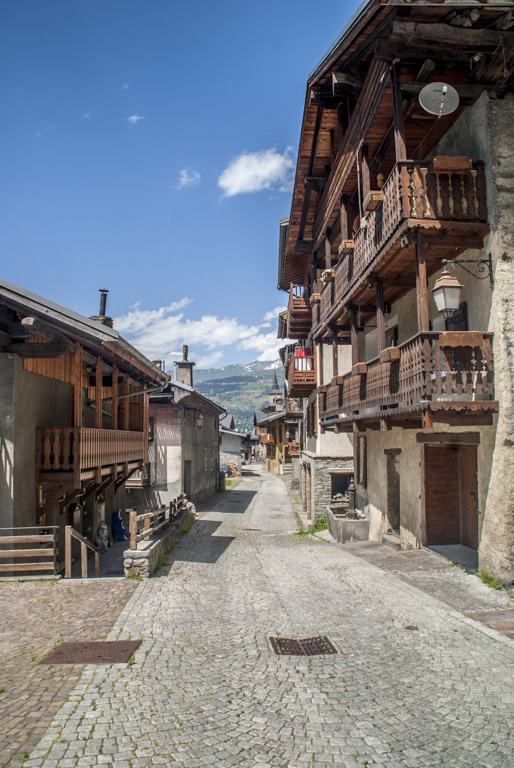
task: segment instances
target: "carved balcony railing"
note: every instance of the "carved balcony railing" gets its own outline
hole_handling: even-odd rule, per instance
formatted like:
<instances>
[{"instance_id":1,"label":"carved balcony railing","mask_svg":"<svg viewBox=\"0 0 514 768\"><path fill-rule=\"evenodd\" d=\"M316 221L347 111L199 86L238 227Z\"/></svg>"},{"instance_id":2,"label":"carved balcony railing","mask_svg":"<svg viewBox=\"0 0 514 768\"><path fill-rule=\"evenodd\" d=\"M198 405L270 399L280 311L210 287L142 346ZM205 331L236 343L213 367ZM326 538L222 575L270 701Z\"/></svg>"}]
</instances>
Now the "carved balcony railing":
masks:
<instances>
[{"instance_id":1,"label":"carved balcony railing","mask_svg":"<svg viewBox=\"0 0 514 768\"><path fill-rule=\"evenodd\" d=\"M84 428L36 429L36 468L39 473L73 471L77 481L93 477L98 470L117 467L126 464L143 463L145 447L144 433L140 432Z\"/></svg>"},{"instance_id":2,"label":"carved balcony railing","mask_svg":"<svg viewBox=\"0 0 514 768\"><path fill-rule=\"evenodd\" d=\"M375 269L393 241L393 237L404 224L410 228L429 229L432 236L440 234L443 247L445 233L452 222L474 225L487 222L485 178L483 163L470 161L466 158L439 157L431 164L404 160L394 167L383 188L382 205L376 210L368 213L366 217L366 227L357 231L353 243L353 250L343 255L335 268L335 279L322 288L317 312L313 316L313 328L324 322L338 303L348 301L354 289L364 279L371 268ZM448 226L436 228L432 225L438 221L451 222ZM459 231L466 235L465 228Z\"/></svg>"},{"instance_id":3,"label":"carved balcony railing","mask_svg":"<svg viewBox=\"0 0 514 768\"><path fill-rule=\"evenodd\" d=\"M289 298L287 314L287 336L292 339L303 339L307 338L311 328L312 320L312 313L308 286L298 285L291 284Z\"/></svg>"},{"instance_id":4,"label":"carved balcony railing","mask_svg":"<svg viewBox=\"0 0 514 768\"><path fill-rule=\"evenodd\" d=\"M295 356L291 359L288 369L287 377L288 383L288 391L291 397L296 398L308 397L311 392L316 388L316 361L315 356L309 355Z\"/></svg>"},{"instance_id":5,"label":"carved balcony railing","mask_svg":"<svg viewBox=\"0 0 514 768\"><path fill-rule=\"evenodd\" d=\"M360 366L366 372L337 377L326 387L320 388L319 405L320 421L341 420L354 418L381 417L427 408L451 410L453 405L461 411L464 403L470 403L477 409L481 403L494 400L492 340L492 334L475 332L449 332L443 333L429 332L418 334L398 347L385 350L382 355Z\"/></svg>"}]
</instances>

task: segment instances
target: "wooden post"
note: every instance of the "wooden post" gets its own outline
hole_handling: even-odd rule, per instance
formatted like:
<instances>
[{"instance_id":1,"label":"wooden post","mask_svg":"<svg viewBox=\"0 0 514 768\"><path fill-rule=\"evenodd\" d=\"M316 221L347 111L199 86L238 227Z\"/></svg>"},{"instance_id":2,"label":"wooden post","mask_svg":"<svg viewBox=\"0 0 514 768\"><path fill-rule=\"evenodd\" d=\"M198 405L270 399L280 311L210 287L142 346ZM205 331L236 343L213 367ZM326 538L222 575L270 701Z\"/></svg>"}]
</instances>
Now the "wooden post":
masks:
<instances>
[{"instance_id":1,"label":"wooden post","mask_svg":"<svg viewBox=\"0 0 514 768\"><path fill-rule=\"evenodd\" d=\"M323 385L323 345L323 341L321 338L319 345L318 343L319 357L319 385Z\"/></svg>"},{"instance_id":2,"label":"wooden post","mask_svg":"<svg viewBox=\"0 0 514 768\"><path fill-rule=\"evenodd\" d=\"M79 429L82 425L82 347L80 343L76 341L73 368L73 426Z\"/></svg>"},{"instance_id":3,"label":"wooden post","mask_svg":"<svg viewBox=\"0 0 514 768\"><path fill-rule=\"evenodd\" d=\"M151 522L150 518L146 517L144 520L144 529L145 533L144 538L146 541L149 540L150 534L150 530ZM146 513L149 510L145 510Z\"/></svg>"},{"instance_id":4,"label":"wooden post","mask_svg":"<svg viewBox=\"0 0 514 768\"><path fill-rule=\"evenodd\" d=\"M148 456L149 418L149 397L145 392L142 396L143 400L143 423L144 445L144 461L146 464L148 460ZM144 386L145 390L147 389L147 385Z\"/></svg>"},{"instance_id":5,"label":"wooden post","mask_svg":"<svg viewBox=\"0 0 514 768\"><path fill-rule=\"evenodd\" d=\"M362 183L362 200L363 206L369 194L371 189L370 180L370 170L369 163L368 146L364 145L362 148L362 169L361 173Z\"/></svg>"},{"instance_id":6,"label":"wooden post","mask_svg":"<svg viewBox=\"0 0 514 768\"><path fill-rule=\"evenodd\" d=\"M386 348L385 310L384 307L384 301L383 282L381 278L377 278L376 287L377 318L378 355Z\"/></svg>"},{"instance_id":7,"label":"wooden post","mask_svg":"<svg viewBox=\"0 0 514 768\"><path fill-rule=\"evenodd\" d=\"M81 557L81 577L86 580L88 576L87 559L87 549L86 544L82 541L80 541Z\"/></svg>"},{"instance_id":8,"label":"wooden post","mask_svg":"<svg viewBox=\"0 0 514 768\"><path fill-rule=\"evenodd\" d=\"M130 550L137 550L137 511L133 509L130 513L130 527L129 531L130 543Z\"/></svg>"},{"instance_id":9,"label":"wooden post","mask_svg":"<svg viewBox=\"0 0 514 768\"><path fill-rule=\"evenodd\" d=\"M351 315L350 319L351 325L351 332L350 330L351 337L351 359L352 367L359 362L358 348L357 321L357 311L356 307L352 306L351 309Z\"/></svg>"},{"instance_id":10,"label":"wooden post","mask_svg":"<svg viewBox=\"0 0 514 768\"><path fill-rule=\"evenodd\" d=\"M348 213L348 199L346 195L341 196L340 211L340 220L341 236L341 240L351 239L351 234L349 230Z\"/></svg>"},{"instance_id":11,"label":"wooden post","mask_svg":"<svg viewBox=\"0 0 514 768\"><path fill-rule=\"evenodd\" d=\"M102 385L103 373L103 362L101 357L97 357L95 385L95 406L96 410L95 415L95 429L102 429L102 397L103 389Z\"/></svg>"},{"instance_id":12,"label":"wooden post","mask_svg":"<svg viewBox=\"0 0 514 768\"><path fill-rule=\"evenodd\" d=\"M123 419L122 430L129 430L129 419L130 413L129 402L129 398L123 398ZM123 384L123 393L130 393L130 379L127 373L125 380Z\"/></svg>"},{"instance_id":13,"label":"wooden post","mask_svg":"<svg viewBox=\"0 0 514 768\"><path fill-rule=\"evenodd\" d=\"M118 429L118 367L115 365L113 365L112 380L112 429L114 430Z\"/></svg>"},{"instance_id":14,"label":"wooden post","mask_svg":"<svg viewBox=\"0 0 514 768\"><path fill-rule=\"evenodd\" d=\"M331 245L328 233L328 230L325 237L325 269L331 269L332 263Z\"/></svg>"},{"instance_id":15,"label":"wooden post","mask_svg":"<svg viewBox=\"0 0 514 768\"><path fill-rule=\"evenodd\" d=\"M72 564L72 554L71 550L72 544L71 530L72 526L66 526L65 529L65 578L71 578Z\"/></svg>"},{"instance_id":16,"label":"wooden post","mask_svg":"<svg viewBox=\"0 0 514 768\"><path fill-rule=\"evenodd\" d=\"M403 107L403 102L396 71L396 67L394 62L391 68L391 77L393 97L393 109L394 131L395 145L396 163L407 159Z\"/></svg>"},{"instance_id":17,"label":"wooden post","mask_svg":"<svg viewBox=\"0 0 514 768\"><path fill-rule=\"evenodd\" d=\"M332 331L332 358L333 374L333 378L338 375L338 343L337 328L333 326Z\"/></svg>"},{"instance_id":18,"label":"wooden post","mask_svg":"<svg viewBox=\"0 0 514 768\"><path fill-rule=\"evenodd\" d=\"M429 332L429 327L428 294L427 289L427 277L424 242L421 238L416 243L416 279L417 301L418 327L418 332Z\"/></svg>"},{"instance_id":19,"label":"wooden post","mask_svg":"<svg viewBox=\"0 0 514 768\"><path fill-rule=\"evenodd\" d=\"M95 552L95 575L98 579L101 575L100 556L99 552Z\"/></svg>"}]
</instances>

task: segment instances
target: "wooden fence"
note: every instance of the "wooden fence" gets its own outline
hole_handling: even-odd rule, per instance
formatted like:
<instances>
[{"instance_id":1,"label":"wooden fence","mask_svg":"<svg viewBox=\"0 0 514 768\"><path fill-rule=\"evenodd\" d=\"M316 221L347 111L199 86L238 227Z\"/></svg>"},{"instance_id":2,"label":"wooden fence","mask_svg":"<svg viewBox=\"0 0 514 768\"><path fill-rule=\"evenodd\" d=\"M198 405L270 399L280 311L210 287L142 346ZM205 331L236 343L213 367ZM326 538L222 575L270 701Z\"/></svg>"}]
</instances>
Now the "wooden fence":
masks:
<instances>
[{"instance_id":1,"label":"wooden fence","mask_svg":"<svg viewBox=\"0 0 514 768\"><path fill-rule=\"evenodd\" d=\"M48 526L43 528L39 527L32 527L0 528L0 573L12 572L17 574L37 571L38 573L46 571L56 576L58 570L57 561L57 526ZM23 559L31 562L14 562L6 563L1 561L6 559L13 560ZM31 545L20 549L18 545ZM9 547L4 549L5 544Z\"/></svg>"},{"instance_id":2,"label":"wooden fence","mask_svg":"<svg viewBox=\"0 0 514 768\"><path fill-rule=\"evenodd\" d=\"M179 497L171 502L169 506L164 506L157 510L147 511L142 514L138 514L134 509L130 514L130 525L129 529L130 545L130 550L136 550L138 542L142 540L149 540L149 537L168 524L180 514L185 509L188 502L185 494L183 492ZM143 530L138 530L138 523L143 523Z\"/></svg>"}]
</instances>

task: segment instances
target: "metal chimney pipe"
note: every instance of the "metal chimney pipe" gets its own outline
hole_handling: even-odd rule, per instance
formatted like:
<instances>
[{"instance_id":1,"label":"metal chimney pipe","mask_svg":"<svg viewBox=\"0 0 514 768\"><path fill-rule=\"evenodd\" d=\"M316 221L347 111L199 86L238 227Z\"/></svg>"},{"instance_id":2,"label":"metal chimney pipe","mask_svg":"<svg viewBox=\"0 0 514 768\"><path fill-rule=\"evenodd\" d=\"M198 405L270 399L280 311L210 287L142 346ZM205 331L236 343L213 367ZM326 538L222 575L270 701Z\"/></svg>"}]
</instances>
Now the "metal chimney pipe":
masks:
<instances>
[{"instance_id":1,"label":"metal chimney pipe","mask_svg":"<svg viewBox=\"0 0 514 768\"><path fill-rule=\"evenodd\" d=\"M105 316L106 314L106 305L108 289L99 289L99 290L101 294L99 315L101 316Z\"/></svg>"},{"instance_id":2,"label":"metal chimney pipe","mask_svg":"<svg viewBox=\"0 0 514 768\"><path fill-rule=\"evenodd\" d=\"M188 347L187 345L183 345L183 360L186 361L188 360Z\"/></svg>"}]
</instances>

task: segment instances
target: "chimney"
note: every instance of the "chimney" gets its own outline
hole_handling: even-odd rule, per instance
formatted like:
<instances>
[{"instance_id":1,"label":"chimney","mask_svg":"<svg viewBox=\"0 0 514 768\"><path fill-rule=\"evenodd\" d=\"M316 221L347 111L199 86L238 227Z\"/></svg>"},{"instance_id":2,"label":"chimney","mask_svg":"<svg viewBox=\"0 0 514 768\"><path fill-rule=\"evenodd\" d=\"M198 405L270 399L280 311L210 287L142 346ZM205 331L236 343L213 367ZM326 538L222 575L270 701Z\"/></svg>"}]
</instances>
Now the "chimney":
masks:
<instances>
[{"instance_id":1,"label":"chimney","mask_svg":"<svg viewBox=\"0 0 514 768\"><path fill-rule=\"evenodd\" d=\"M99 316L90 316L90 319L101 323L111 328L113 327L113 321L111 317L106 316L106 306L108 289L99 289L101 294Z\"/></svg>"},{"instance_id":2,"label":"chimney","mask_svg":"<svg viewBox=\"0 0 514 768\"><path fill-rule=\"evenodd\" d=\"M174 362L175 375L175 379L184 384L193 387L193 367L196 363L188 361L188 346L183 344L183 360Z\"/></svg>"}]
</instances>

